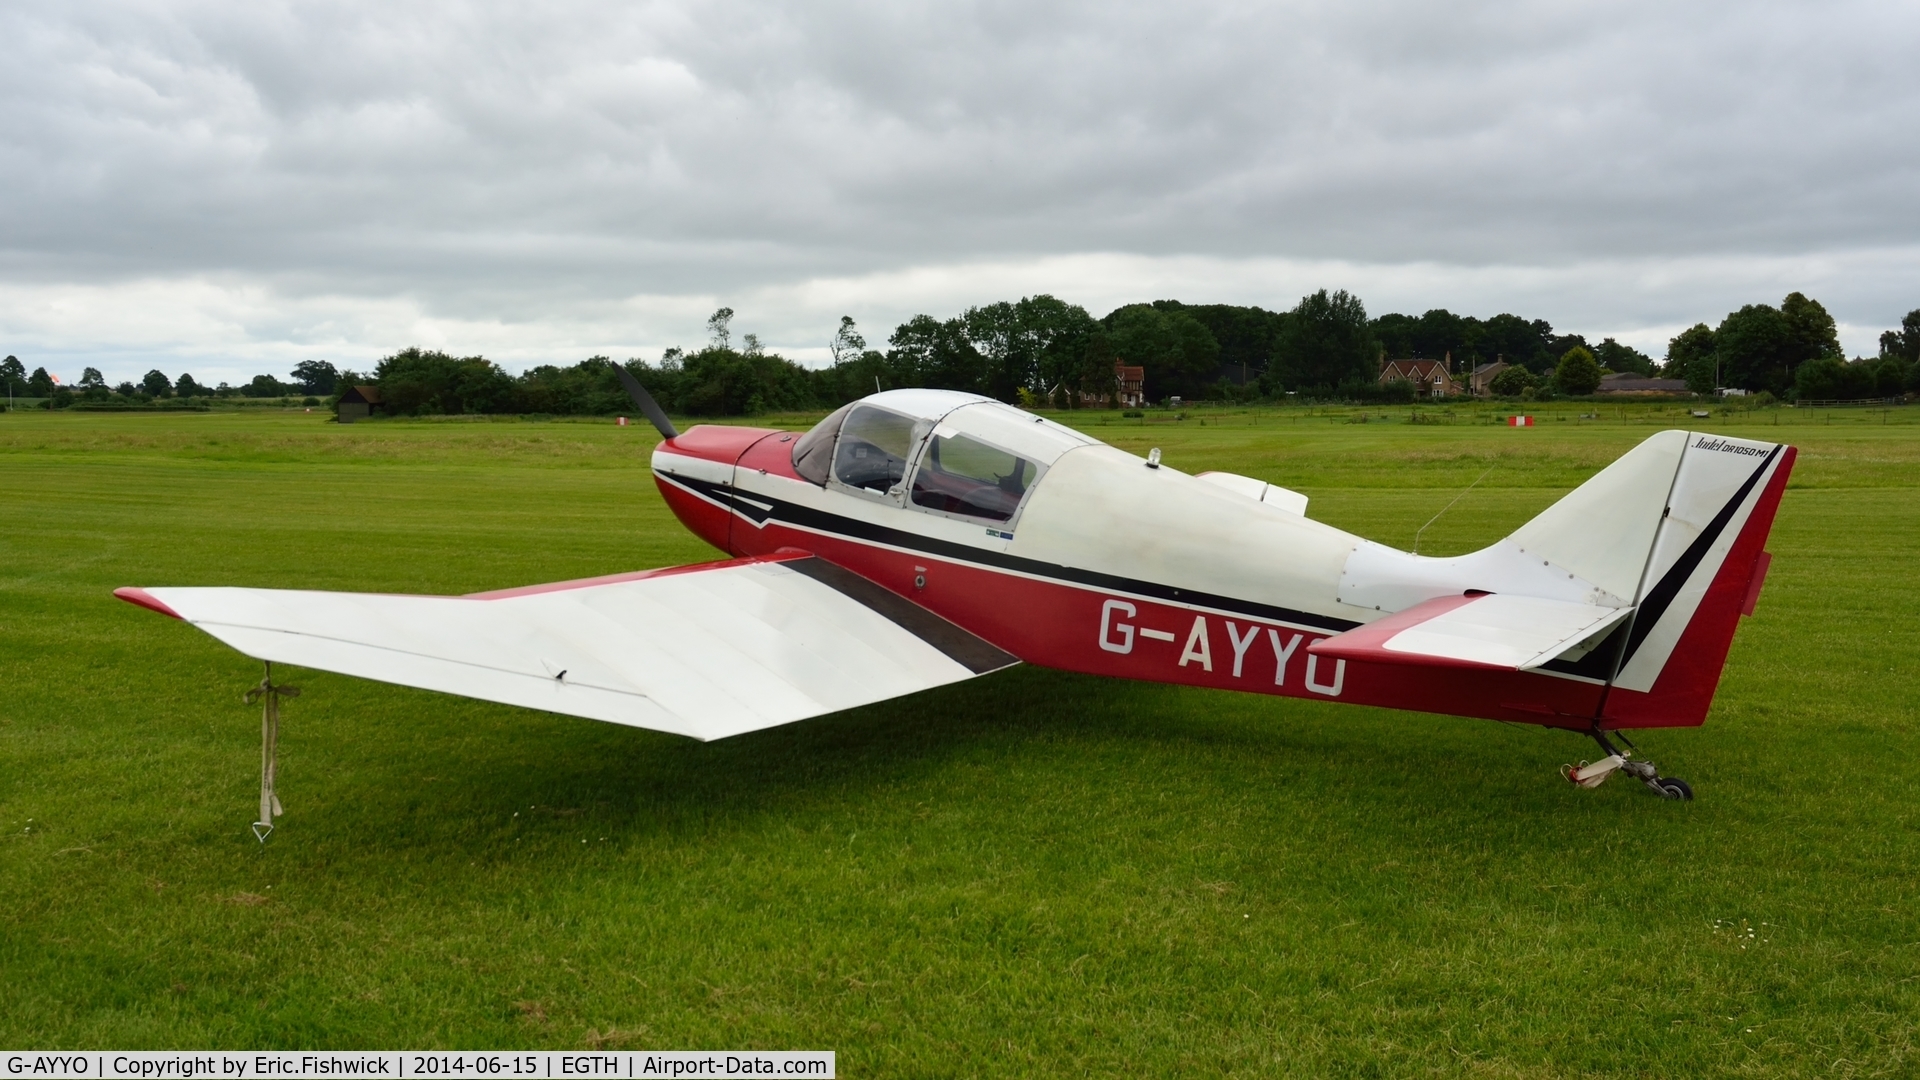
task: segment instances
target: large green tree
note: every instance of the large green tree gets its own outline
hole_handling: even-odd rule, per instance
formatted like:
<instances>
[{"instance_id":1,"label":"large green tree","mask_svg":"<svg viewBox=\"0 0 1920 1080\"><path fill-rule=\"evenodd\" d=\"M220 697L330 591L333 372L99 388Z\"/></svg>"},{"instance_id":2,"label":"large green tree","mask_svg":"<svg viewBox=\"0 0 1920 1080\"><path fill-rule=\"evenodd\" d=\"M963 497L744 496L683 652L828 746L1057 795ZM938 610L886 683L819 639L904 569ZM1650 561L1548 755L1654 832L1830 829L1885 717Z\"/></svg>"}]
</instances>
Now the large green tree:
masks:
<instances>
[{"instance_id":1,"label":"large green tree","mask_svg":"<svg viewBox=\"0 0 1920 1080\"><path fill-rule=\"evenodd\" d=\"M1537 385L1537 378L1525 366L1511 365L1497 373L1488 385L1493 394L1501 396L1517 396Z\"/></svg>"},{"instance_id":2,"label":"large green tree","mask_svg":"<svg viewBox=\"0 0 1920 1080\"><path fill-rule=\"evenodd\" d=\"M1819 302L1796 291L1784 298L1780 310L1786 327L1788 359L1793 367L1820 356L1844 361L1845 357L1837 335L1836 321Z\"/></svg>"},{"instance_id":3,"label":"large green tree","mask_svg":"<svg viewBox=\"0 0 1920 1080\"><path fill-rule=\"evenodd\" d=\"M905 385L985 393L989 384L990 372L989 361L972 345L964 323L957 318L942 321L921 313L899 325L889 339L888 362Z\"/></svg>"},{"instance_id":4,"label":"large green tree","mask_svg":"<svg viewBox=\"0 0 1920 1080\"><path fill-rule=\"evenodd\" d=\"M1901 358L1911 363L1920 362L1920 309L1915 309L1903 317L1901 329L1882 332L1880 339L1880 350L1883 357L1892 356Z\"/></svg>"},{"instance_id":5,"label":"large green tree","mask_svg":"<svg viewBox=\"0 0 1920 1080\"><path fill-rule=\"evenodd\" d=\"M1087 360L1094 337L1102 328L1082 306L1067 303L1047 293L1019 300L1016 311L1025 347L1032 357L1032 388L1043 393L1059 390L1065 393L1069 402L1074 402L1082 388L1105 384L1101 380L1111 378L1112 366L1109 359L1102 370Z\"/></svg>"},{"instance_id":6,"label":"large green tree","mask_svg":"<svg viewBox=\"0 0 1920 1080\"><path fill-rule=\"evenodd\" d=\"M339 371L331 362L309 359L296 364L290 373L291 380L306 393L316 395L329 395L334 393L339 380Z\"/></svg>"},{"instance_id":7,"label":"large green tree","mask_svg":"<svg viewBox=\"0 0 1920 1080\"><path fill-rule=\"evenodd\" d=\"M1591 394L1599 387L1603 374L1602 368L1591 351L1577 346L1568 350L1561 358L1553 373L1553 385L1558 392L1572 396L1582 396Z\"/></svg>"},{"instance_id":8,"label":"large green tree","mask_svg":"<svg viewBox=\"0 0 1920 1080\"><path fill-rule=\"evenodd\" d=\"M706 323L709 334L709 344L712 349L731 350L731 323L735 316L734 310L729 307L723 307L716 310L709 318Z\"/></svg>"},{"instance_id":9,"label":"large green tree","mask_svg":"<svg viewBox=\"0 0 1920 1080\"><path fill-rule=\"evenodd\" d=\"M1779 309L1767 304L1749 304L1728 315L1715 330L1715 338L1720 387L1753 390L1768 389L1784 394L1792 368L1789 328Z\"/></svg>"},{"instance_id":10,"label":"large green tree","mask_svg":"<svg viewBox=\"0 0 1920 1080\"><path fill-rule=\"evenodd\" d=\"M1468 368L1478 363L1498 360L1523 366L1537 374L1545 372L1566 348L1553 349L1554 337L1552 324L1542 319L1527 320L1517 315L1502 312L1485 321L1477 336L1466 344L1467 352L1464 356L1456 351L1455 360Z\"/></svg>"},{"instance_id":11,"label":"large green tree","mask_svg":"<svg viewBox=\"0 0 1920 1080\"><path fill-rule=\"evenodd\" d=\"M1275 355L1267 385L1268 393L1290 390L1329 393L1341 387L1369 387L1377 380L1381 347L1373 332L1361 300L1342 289L1331 293L1324 289L1303 298L1292 311L1275 347Z\"/></svg>"},{"instance_id":12,"label":"large green tree","mask_svg":"<svg viewBox=\"0 0 1920 1080\"><path fill-rule=\"evenodd\" d=\"M1594 357L1604 369L1614 372L1629 372L1651 377L1656 367L1652 358L1632 347L1620 343L1615 339L1610 337L1604 339L1593 351Z\"/></svg>"},{"instance_id":13,"label":"large green tree","mask_svg":"<svg viewBox=\"0 0 1920 1080\"><path fill-rule=\"evenodd\" d=\"M1132 304L1116 309L1103 319L1108 344L1118 363L1142 366L1145 378L1144 392L1150 401L1172 396L1197 396L1218 364L1220 346L1204 325L1183 310L1164 311L1149 304Z\"/></svg>"},{"instance_id":14,"label":"large green tree","mask_svg":"<svg viewBox=\"0 0 1920 1080\"><path fill-rule=\"evenodd\" d=\"M1721 386L1751 390L1768 390L1783 397L1794 384L1796 370L1801 364L1821 357L1844 360L1834 319L1819 302L1793 291L1777 309L1769 305L1747 305L1728 315L1714 333Z\"/></svg>"},{"instance_id":15,"label":"large green tree","mask_svg":"<svg viewBox=\"0 0 1920 1080\"><path fill-rule=\"evenodd\" d=\"M1710 393L1715 387L1717 377L1716 364L1716 344L1713 330L1704 323L1698 323L1669 340L1662 374L1666 377L1686 380L1691 391L1702 394Z\"/></svg>"},{"instance_id":16,"label":"large green tree","mask_svg":"<svg viewBox=\"0 0 1920 1080\"><path fill-rule=\"evenodd\" d=\"M1899 356L1878 358L1875 368L1875 397L1890 398L1901 396L1916 386L1916 374L1920 372L1920 367Z\"/></svg>"},{"instance_id":17,"label":"large green tree","mask_svg":"<svg viewBox=\"0 0 1920 1080\"><path fill-rule=\"evenodd\" d=\"M482 356L458 358L439 350L423 350L413 346L382 359L373 373L387 412L404 415L511 411L515 408L514 378Z\"/></svg>"},{"instance_id":18,"label":"large green tree","mask_svg":"<svg viewBox=\"0 0 1920 1080\"><path fill-rule=\"evenodd\" d=\"M98 368L86 366L76 387L83 397L91 401L103 401L111 396L103 375Z\"/></svg>"},{"instance_id":19,"label":"large green tree","mask_svg":"<svg viewBox=\"0 0 1920 1080\"><path fill-rule=\"evenodd\" d=\"M1420 336L1420 317L1399 313L1387 313L1371 320L1371 327L1383 350L1389 358L1426 358Z\"/></svg>"},{"instance_id":20,"label":"large green tree","mask_svg":"<svg viewBox=\"0 0 1920 1080\"><path fill-rule=\"evenodd\" d=\"M838 365L859 358L866 350L866 342L853 317L843 315L838 328L829 341L829 346L832 363Z\"/></svg>"},{"instance_id":21,"label":"large green tree","mask_svg":"<svg viewBox=\"0 0 1920 1080\"><path fill-rule=\"evenodd\" d=\"M968 340L986 361L986 393L1002 401L1016 401L1018 389L1032 386L1036 364L1035 349L1016 305L1011 302L1002 301L970 308L960 317Z\"/></svg>"},{"instance_id":22,"label":"large green tree","mask_svg":"<svg viewBox=\"0 0 1920 1080\"><path fill-rule=\"evenodd\" d=\"M1270 365L1274 344L1288 317L1286 313L1269 311L1260 307L1219 304L1192 305L1173 300L1155 300L1151 306L1164 312L1183 312L1205 327L1220 347L1216 363L1231 378L1249 383Z\"/></svg>"}]
</instances>

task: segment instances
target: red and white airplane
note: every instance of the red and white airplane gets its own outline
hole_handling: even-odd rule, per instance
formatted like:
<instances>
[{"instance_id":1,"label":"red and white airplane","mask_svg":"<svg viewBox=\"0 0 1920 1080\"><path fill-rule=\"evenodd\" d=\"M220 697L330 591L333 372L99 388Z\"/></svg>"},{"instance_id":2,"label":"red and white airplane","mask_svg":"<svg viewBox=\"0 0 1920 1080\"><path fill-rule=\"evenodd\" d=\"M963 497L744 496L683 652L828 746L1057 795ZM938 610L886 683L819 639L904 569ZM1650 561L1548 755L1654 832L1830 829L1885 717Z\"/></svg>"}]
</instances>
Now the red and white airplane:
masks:
<instances>
[{"instance_id":1,"label":"red and white airplane","mask_svg":"<svg viewBox=\"0 0 1920 1080\"><path fill-rule=\"evenodd\" d=\"M1304 495L1229 472L1188 475L987 397L915 388L878 393L842 408L805 433L705 424L679 433L631 378L628 387L665 437L651 457L658 490L687 526L732 559L451 598L229 588L118 589L116 596L189 622L251 657L690 736L717 739L949 684L1024 662L1085 673L1553 726L1592 736L1604 756L1568 774L1587 787L1623 770L1668 798L1691 798L1689 787L1634 756L1625 729L1700 725L1708 711L1740 615L1752 612L1770 559L1763 548L1796 455L1792 447L1675 430L1655 434L1502 541L1466 556L1422 558L1310 519Z\"/></svg>"}]
</instances>

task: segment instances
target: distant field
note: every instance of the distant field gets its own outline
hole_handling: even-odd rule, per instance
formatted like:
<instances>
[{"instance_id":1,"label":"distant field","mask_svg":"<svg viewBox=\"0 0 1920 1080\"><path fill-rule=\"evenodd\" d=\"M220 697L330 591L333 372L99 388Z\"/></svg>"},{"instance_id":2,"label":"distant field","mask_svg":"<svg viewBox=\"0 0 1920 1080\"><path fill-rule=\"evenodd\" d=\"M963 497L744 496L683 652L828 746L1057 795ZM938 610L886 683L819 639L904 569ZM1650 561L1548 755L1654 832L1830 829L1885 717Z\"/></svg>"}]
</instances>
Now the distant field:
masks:
<instances>
[{"instance_id":1,"label":"distant field","mask_svg":"<svg viewBox=\"0 0 1920 1080\"><path fill-rule=\"evenodd\" d=\"M1469 410L1187 410L1187 420L1078 412L1061 418L1132 451L1161 447L1171 467L1244 471L1308 493L1313 516L1397 546L1478 477L1485 479L1422 536L1423 553L1463 552L1503 535L1652 431L1675 425L1791 441L1803 450L1770 544L1776 560L1756 617L1745 621L1706 727L1648 734L1642 745L1700 799L1670 804L1623 780L1580 792L1555 769L1592 751L1575 736L1497 723L1084 678L1032 668L713 745L300 670L281 736L282 830L263 848L248 833L257 787L259 711L239 701L260 668L199 632L111 599L115 586L209 584L455 593L714 558L666 512L646 473L652 432L605 422L431 421L330 425L317 413L0 415L0 1044L24 1047L741 1047L837 1049L842 1076L1179 1075L1910 1076L1920 1071L1920 410L1734 413L1693 421L1676 408L1551 406L1529 431Z\"/></svg>"}]
</instances>

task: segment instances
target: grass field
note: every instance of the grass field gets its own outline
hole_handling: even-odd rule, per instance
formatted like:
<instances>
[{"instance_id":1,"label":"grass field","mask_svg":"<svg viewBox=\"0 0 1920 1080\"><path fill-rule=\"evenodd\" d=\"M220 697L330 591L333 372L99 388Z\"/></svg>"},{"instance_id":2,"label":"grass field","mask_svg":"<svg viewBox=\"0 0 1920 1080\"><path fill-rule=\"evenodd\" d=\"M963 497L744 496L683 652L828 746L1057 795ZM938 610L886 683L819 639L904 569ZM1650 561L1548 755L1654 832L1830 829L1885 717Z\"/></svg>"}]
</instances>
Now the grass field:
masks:
<instances>
[{"instance_id":1,"label":"grass field","mask_svg":"<svg viewBox=\"0 0 1920 1080\"><path fill-rule=\"evenodd\" d=\"M604 423L398 422L332 426L304 413L0 416L0 1043L24 1047L603 1047L836 1049L842 1076L1171 1075L1910 1076L1920 1071L1920 631L1920 424L1907 413L1779 411L1690 421L1709 430L1791 440L1803 451L1773 534L1774 567L1756 617L1744 621L1707 726L1648 735L1641 744L1700 799L1670 804L1623 780L1581 792L1554 771L1592 750L1568 734L1477 721L1100 680L1029 669L713 745L300 670L282 727L282 828L264 848L252 839L260 716L239 699L260 668L199 632L111 599L115 586L211 584L454 593L713 558L670 517L645 473L651 432ZM1465 551L1504 534L1652 431L1689 420L1635 405L1582 421L1559 405L1532 431L1494 427L1466 412L1190 411L1187 421L1073 414L1091 433L1188 471L1229 467L1307 492L1314 516L1398 546L1479 475L1486 478L1422 537L1423 553Z\"/></svg>"}]
</instances>

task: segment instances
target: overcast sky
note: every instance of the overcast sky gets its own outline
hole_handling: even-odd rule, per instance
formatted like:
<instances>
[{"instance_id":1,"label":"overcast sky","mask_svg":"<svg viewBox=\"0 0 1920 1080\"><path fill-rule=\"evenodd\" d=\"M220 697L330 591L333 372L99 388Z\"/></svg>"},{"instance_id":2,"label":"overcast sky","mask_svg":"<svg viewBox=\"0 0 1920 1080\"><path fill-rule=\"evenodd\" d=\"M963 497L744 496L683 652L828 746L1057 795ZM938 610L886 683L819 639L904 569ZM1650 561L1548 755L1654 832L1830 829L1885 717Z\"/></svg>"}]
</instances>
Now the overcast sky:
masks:
<instances>
[{"instance_id":1,"label":"overcast sky","mask_svg":"<svg viewBox=\"0 0 1920 1080\"><path fill-rule=\"evenodd\" d=\"M1594 337L1615 335L1658 355L1677 329L1799 288L1827 304L1854 354L1920 303L1920 5L1909 3L1364 3L744 3L520 3L8 0L0 25L0 349L70 379L91 363L117 382L154 368L237 382L312 357L359 369L408 344L490 356L511 368L697 344L715 306L789 356L817 360L843 313L878 343L905 317L1047 291L1101 314L1122 303L1160 298L1287 307L1320 286L1355 291L1370 311L1514 312Z\"/></svg>"}]
</instances>

